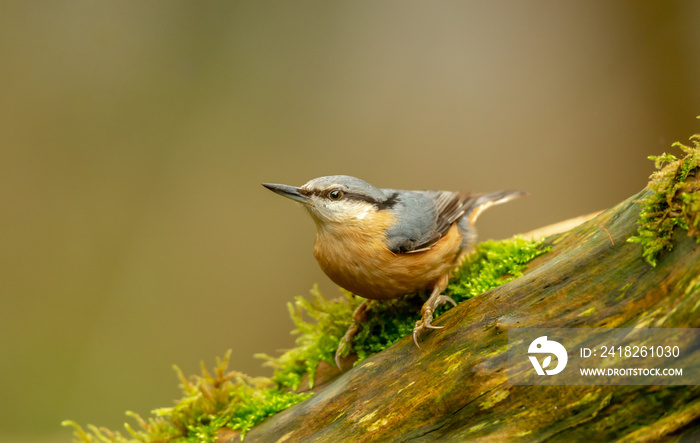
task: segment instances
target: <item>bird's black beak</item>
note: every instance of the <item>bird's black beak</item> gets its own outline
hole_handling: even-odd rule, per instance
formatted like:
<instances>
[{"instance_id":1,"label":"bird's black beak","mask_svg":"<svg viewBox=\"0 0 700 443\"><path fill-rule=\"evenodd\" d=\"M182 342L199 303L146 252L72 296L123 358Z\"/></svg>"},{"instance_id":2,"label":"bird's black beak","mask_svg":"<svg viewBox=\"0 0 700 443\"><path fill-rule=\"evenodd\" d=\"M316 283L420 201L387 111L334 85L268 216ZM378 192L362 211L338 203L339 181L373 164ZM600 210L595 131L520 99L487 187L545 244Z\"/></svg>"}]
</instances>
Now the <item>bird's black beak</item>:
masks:
<instances>
[{"instance_id":1,"label":"bird's black beak","mask_svg":"<svg viewBox=\"0 0 700 443\"><path fill-rule=\"evenodd\" d=\"M302 188L287 185L279 184L275 184L263 183L262 185L268 189L280 195L302 203L307 203L309 199L307 196L300 192Z\"/></svg>"}]
</instances>

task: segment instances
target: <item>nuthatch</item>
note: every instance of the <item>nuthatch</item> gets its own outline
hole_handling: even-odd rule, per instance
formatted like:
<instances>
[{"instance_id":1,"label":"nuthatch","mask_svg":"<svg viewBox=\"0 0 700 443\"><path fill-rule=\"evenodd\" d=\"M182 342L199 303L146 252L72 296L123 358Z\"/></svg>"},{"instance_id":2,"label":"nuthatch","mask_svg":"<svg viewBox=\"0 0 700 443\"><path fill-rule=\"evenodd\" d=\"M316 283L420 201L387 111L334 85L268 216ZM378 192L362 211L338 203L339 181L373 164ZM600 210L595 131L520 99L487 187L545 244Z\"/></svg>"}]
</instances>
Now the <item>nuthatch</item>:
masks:
<instances>
[{"instance_id":1,"label":"nuthatch","mask_svg":"<svg viewBox=\"0 0 700 443\"><path fill-rule=\"evenodd\" d=\"M450 297L442 295L451 273L474 244L476 236L474 224L481 212L489 207L526 195L519 191L501 191L484 194L442 191L418 191L379 189L355 177L337 175L316 178L299 187L277 184L262 184L267 188L278 194L302 203L318 227L313 253L324 273L338 285L357 295L368 299L381 300L389 299L431 288L432 293L421 309L422 317L415 325L413 338L417 347L419 334L427 329L442 328L431 324L436 306L448 302L457 305ZM355 323L348 329L336 352L336 362L339 366L339 355L358 330L358 324L366 317L367 307L364 302L353 314Z\"/></svg>"}]
</instances>

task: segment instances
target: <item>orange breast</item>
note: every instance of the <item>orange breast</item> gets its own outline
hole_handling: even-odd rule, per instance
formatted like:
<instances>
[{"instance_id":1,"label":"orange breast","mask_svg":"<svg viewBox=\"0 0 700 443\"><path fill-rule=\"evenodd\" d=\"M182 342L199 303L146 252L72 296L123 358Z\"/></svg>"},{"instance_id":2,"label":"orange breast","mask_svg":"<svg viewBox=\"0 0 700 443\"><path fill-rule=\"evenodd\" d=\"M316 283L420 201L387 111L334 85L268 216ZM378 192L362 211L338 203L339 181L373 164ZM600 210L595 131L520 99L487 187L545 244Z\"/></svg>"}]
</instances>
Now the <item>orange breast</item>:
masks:
<instances>
[{"instance_id":1,"label":"orange breast","mask_svg":"<svg viewBox=\"0 0 700 443\"><path fill-rule=\"evenodd\" d=\"M458 261L461 250L462 236L456 224L452 226L446 235L427 251L405 254L395 254L386 248L384 231L393 224L393 216L384 210L373 214L371 222L365 221L361 224L348 223L341 226L333 226L319 227L314 249L314 254L322 269L335 283L357 295L372 299L388 299L425 289L433 285L438 279L452 270Z\"/></svg>"}]
</instances>

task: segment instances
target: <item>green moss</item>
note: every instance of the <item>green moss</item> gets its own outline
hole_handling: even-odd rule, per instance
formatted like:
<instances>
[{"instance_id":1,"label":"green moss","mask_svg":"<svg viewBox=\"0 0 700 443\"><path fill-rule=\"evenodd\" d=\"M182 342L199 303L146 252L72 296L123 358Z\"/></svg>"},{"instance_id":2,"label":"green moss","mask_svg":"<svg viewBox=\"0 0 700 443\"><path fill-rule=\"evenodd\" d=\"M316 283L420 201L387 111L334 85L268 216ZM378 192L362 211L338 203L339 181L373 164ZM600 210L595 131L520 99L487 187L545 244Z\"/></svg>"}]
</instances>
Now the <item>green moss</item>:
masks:
<instances>
[{"instance_id":1,"label":"green moss","mask_svg":"<svg viewBox=\"0 0 700 443\"><path fill-rule=\"evenodd\" d=\"M658 170L651 175L648 188L654 192L641 200L642 208L639 219L637 235L630 237L627 241L642 244L642 256L651 266L656 266L659 255L665 250L672 251L677 227L686 231L689 236L695 236L700 242L700 192L700 135L695 135L689 139L693 142L693 146L686 146L677 142L672 145L681 149L686 155L680 160L673 155L665 153L659 156L650 156Z\"/></svg>"},{"instance_id":2,"label":"green moss","mask_svg":"<svg viewBox=\"0 0 700 443\"><path fill-rule=\"evenodd\" d=\"M272 357L265 354L257 354L256 357L268 360L264 365L274 367L273 380L283 386L296 390L300 385L302 376L308 375L309 381L309 387L313 387L315 373L318 365L321 361L332 362L340 339L352 322L352 312L363 300L341 289L343 296L332 300L326 300L315 285L311 291L312 298L310 301L300 296L295 297L294 304L288 303L290 315L296 327L291 333L299 336L296 341L296 347L285 352L280 357ZM310 317L313 321L304 320L305 316Z\"/></svg>"},{"instance_id":3,"label":"green moss","mask_svg":"<svg viewBox=\"0 0 700 443\"><path fill-rule=\"evenodd\" d=\"M475 251L465 262L448 286L446 293L458 302L468 299L522 276L528 262L550 250L550 247L542 248L543 241L532 241L517 236L511 239L502 241L490 240L477 245Z\"/></svg>"},{"instance_id":4,"label":"green moss","mask_svg":"<svg viewBox=\"0 0 700 443\"><path fill-rule=\"evenodd\" d=\"M229 351L223 359L219 359L212 374L202 365L202 374L186 378L177 367L175 369L180 379L183 396L173 407L155 410L147 421L134 413L126 413L138 423L139 431L126 424L127 435L90 425L87 432L74 422L66 421L64 425L73 426L75 440L82 442L202 442L215 441L217 433L222 428L241 430L241 440L247 431L264 419L309 397L311 393L296 393L304 376L308 377L308 387L313 387L315 374L320 361L334 365L334 355L340 339L352 322L352 312L364 300L342 290L342 297L327 301L315 286L311 292L311 301L299 296L289 305L290 315L297 328L292 332L298 335L295 347L276 357L260 354L274 370L272 378L253 378L241 373L228 370ZM543 243L517 237L503 241L488 241L477 245L475 250L456 271L445 292L459 303L521 276L527 262L550 249L541 247ZM384 302L370 301L371 314L363 324L348 350L357 354L360 361L386 348L411 332L420 315L420 309L429 294L419 293ZM443 312L448 308L442 307L436 314Z\"/></svg>"},{"instance_id":5,"label":"green moss","mask_svg":"<svg viewBox=\"0 0 700 443\"><path fill-rule=\"evenodd\" d=\"M75 442L215 442L218 429L227 428L241 431L241 440L255 424L274 414L308 398L311 394L299 394L282 389L271 380L263 377L254 378L235 371L228 371L228 363L231 353L230 349L223 359L219 359L212 375L202 363L202 374L186 378L176 366L175 369L180 379L183 396L173 407L158 409L152 412L153 416L147 420L132 412L127 412L139 425L140 430L136 431L128 424L124 424L128 435L89 425L87 432L73 421L65 421L62 425L74 427Z\"/></svg>"}]
</instances>

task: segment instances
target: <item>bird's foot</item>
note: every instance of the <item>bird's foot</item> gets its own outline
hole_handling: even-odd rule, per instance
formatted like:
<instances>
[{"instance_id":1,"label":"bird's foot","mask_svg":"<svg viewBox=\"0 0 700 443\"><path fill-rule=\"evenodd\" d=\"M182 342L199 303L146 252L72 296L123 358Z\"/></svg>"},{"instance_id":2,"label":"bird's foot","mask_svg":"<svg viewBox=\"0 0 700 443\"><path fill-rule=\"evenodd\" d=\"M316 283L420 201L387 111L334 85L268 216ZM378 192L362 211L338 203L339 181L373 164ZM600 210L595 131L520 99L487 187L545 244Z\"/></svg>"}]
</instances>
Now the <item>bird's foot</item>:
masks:
<instances>
[{"instance_id":1,"label":"bird's foot","mask_svg":"<svg viewBox=\"0 0 700 443\"><path fill-rule=\"evenodd\" d=\"M433 318L433 314L436 308L442 304L448 302L455 306L457 305L455 301L448 296L440 294L446 285L445 286L441 285L436 286L428 300L426 301L421 310L422 314L422 318L416 324L413 331L413 339L416 346L420 349L420 346L418 340L419 335L424 331L428 329L440 329L445 326L438 326L432 325Z\"/></svg>"},{"instance_id":2,"label":"bird's foot","mask_svg":"<svg viewBox=\"0 0 700 443\"><path fill-rule=\"evenodd\" d=\"M336 351L334 360L336 365L338 369L342 370L341 361L341 357L344 353L346 349L349 345L354 336L356 335L359 328L357 324L353 323L348 329L344 335L341 339L339 343Z\"/></svg>"},{"instance_id":3,"label":"bird's foot","mask_svg":"<svg viewBox=\"0 0 700 443\"><path fill-rule=\"evenodd\" d=\"M350 343L359 330L359 325L366 320L370 310L366 301L363 301L353 313L353 322L349 327L339 343L335 355L335 362L337 367L342 370L341 362L341 358L350 344Z\"/></svg>"}]
</instances>

